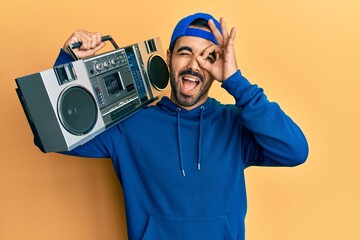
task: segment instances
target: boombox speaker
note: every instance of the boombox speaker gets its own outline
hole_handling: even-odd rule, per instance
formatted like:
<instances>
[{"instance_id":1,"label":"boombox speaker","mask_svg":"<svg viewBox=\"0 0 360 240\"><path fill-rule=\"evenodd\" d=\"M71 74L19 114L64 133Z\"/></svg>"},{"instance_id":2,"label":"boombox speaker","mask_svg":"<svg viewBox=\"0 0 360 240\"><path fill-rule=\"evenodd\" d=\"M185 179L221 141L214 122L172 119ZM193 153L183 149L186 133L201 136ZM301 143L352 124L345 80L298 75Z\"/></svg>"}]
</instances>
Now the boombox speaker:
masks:
<instances>
[{"instance_id":1,"label":"boombox speaker","mask_svg":"<svg viewBox=\"0 0 360 240\"><path fill-rule=\"evenodd\" d=\"M22 77L16 79L17 87L16 91L35 138L36 145L44 152L55 152L68 151L88 141L108 128L118 123L156 100L167 89L169 80L169 73L159 37L140 42L120 49L110 36L103 36L102 41L111 41L115 50L104 53L85 59L81 59L40 72ZM80 47L81 43L75 43L69 47L69 52L73 54L72 48Z\"/></svg>"}]
</instances>

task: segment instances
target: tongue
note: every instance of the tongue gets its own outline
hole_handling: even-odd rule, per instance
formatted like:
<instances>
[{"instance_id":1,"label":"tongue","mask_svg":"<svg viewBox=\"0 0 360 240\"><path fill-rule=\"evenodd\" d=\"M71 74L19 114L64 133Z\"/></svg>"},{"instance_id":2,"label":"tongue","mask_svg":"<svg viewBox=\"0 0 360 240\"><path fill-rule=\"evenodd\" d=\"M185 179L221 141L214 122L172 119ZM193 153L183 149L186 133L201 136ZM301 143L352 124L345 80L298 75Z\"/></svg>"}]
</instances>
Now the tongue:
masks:
<instances>
[{"instance_id":1,"label":"tongue","mask_svg":"<svg viewBox=\"0 0 360 240\"><path fill-rule=\"evenodd\" d=\"M197 82L185 80L183 81L184 89L186 92L192 91L197 85Z\"/></svg>"}]
</instances>

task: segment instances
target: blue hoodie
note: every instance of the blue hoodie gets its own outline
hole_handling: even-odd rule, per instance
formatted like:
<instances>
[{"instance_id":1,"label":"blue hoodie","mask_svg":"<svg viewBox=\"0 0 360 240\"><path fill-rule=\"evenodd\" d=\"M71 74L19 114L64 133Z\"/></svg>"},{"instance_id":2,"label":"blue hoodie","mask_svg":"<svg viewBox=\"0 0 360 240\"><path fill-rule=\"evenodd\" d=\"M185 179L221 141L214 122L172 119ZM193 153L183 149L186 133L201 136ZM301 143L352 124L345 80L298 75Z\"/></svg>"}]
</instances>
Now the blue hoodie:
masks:
<instances>
[{"instance_id":1,"label":"blue hoodie","mask_svg":"<svg viewBox=\"0 0 360 240\"><path fill-rule=\"evenodd\" d=\"M238 71L221 85L235 98L235 105L225 105L210 97L203 105L188 111L176 105L168 98L164 97L154 106L149 106L99 135L87 143L72 150L69 154L88 157L111 158L117 175L122 185L125 200L128 234L129 240L218 240L222 239L241 240L245 239L244 222L247 208L244 169L250 166L295 166L304 162L308 154L307 142L301 130L280 108L278 104L268 101L261 88L252 84Z\"/></svg>"}]
</instances>

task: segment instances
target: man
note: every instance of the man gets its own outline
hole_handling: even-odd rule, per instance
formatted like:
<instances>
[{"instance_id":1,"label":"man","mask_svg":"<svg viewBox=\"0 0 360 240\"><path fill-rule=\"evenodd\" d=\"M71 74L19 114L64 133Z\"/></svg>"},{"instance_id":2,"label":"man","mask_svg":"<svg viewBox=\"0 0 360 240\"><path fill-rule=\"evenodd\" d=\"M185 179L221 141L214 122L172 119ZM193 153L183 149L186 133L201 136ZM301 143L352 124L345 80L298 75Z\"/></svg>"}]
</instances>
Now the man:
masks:
<instances>
[{"instance_id":1,"label":"man","mask_svg":"<svg viewBox=\"0 0 360 240\"><path fill-rule=\"evenodd\" d=\"M241 240L245 238L244 221L247 207L244 174L245 167L254 166L295 166L304 162L308 153L308 147L305 137L299 128L280 108L276 103L268 101L262 90L243 77L238 69L235 56L234 45L236 32L234 28L228 32L224 19L219 22L210 15L198 12L181 20L174 29L167 54L167 61L170 71L170 80L172 89L170 98L164 97L154 106L148 107L97 136L87 143L72 150L69 154L88 157L111 158L116 172L123 188L126 210L129 239L136 240L140 239L167 240L173 239L202 240L236 239ZM100 41L100 34L78 30L65 42L64 49L71 43L81 41L83 46L75 52L79 58L91 56L105 44ZM224 105L207 95L214 79L222 83L222 87L235 98L235 105ZM63 49L55 64L61 64L73 59Z\"/></svg>"}]
</instances>

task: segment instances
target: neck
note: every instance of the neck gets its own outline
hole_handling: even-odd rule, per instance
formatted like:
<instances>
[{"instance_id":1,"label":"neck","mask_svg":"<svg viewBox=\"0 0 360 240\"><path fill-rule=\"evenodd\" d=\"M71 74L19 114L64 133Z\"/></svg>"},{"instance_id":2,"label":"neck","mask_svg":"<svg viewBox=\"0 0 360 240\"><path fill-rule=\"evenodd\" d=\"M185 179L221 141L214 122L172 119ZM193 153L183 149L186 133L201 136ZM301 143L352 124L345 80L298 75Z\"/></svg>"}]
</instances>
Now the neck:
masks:
<instances>
[{"instance_id":1,"label":"neck","mask_svg":"<svg viewBox=\"0 0 360 240\"><path fill-rule=\"evenodd\" d=\"M194 104L190 106L185 106L179 103L177 99L174 95L175 94L171 93L170 98L171 101L180 107L189 111L194 109L200 106L206 102L208 98L208 96L207 95L200 99Z\"/></svg>"}]
</instances>

